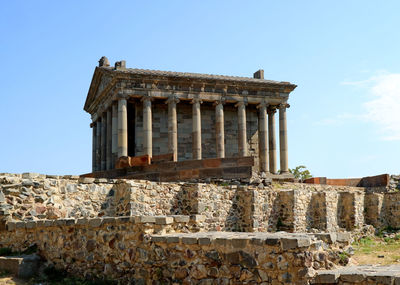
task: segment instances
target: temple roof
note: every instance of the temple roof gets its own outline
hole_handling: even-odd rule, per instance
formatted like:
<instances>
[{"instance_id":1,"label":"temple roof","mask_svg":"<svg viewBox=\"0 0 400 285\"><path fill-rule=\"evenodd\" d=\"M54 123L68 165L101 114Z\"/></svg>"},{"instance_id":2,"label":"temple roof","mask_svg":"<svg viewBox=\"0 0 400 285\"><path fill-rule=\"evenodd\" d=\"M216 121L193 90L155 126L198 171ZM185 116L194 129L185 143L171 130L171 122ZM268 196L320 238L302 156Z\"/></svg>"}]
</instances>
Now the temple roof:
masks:
<instances>
[{"instance_id":1,"label":"temple roof","mask_svg":"<svg viewBox=\"0 0 400 285\"><path fill-rule=\"evenodd\" d=\"M130 80L141 82L143 80L166 81L179 82L184 84L188 81L192 81L196 84L200 83L211 84L230 86L244 90L267 90L289 93L294 90L297 86L288 82L263 79L264 70L260 70L255 73L255 76L260 78L220 75L204 74L200 73L180 72L155 70L132 68L126 68L126 61L115 62L115 67L110 66L108 59L106 57L102 57L99 62L99 66L95 68L92 80L84 106L84 110L91 112L96 109L91 107L93 103L97 105L100 101L96 98L103 98L105 93L109 92L119 81Z\"/></svg>"},{"instance_id":2,"label":"temple roof","mask_svg":"<svg viewBox=\"0 0 400 285\"><path fill-rule=\"evenodd\" d=\"M140 75L163 76L168 77L183 78L213 80L220 80L240 82L259 83L267 83L289 85L293 85L288 82L263 79L261 79L250 77L231 76L225 75L220 75L197 73L184 72L166 71L145 69L129 68L116 70L111 67L102 67L110 70L120 72Z\"/></svg>"}]
</instances>

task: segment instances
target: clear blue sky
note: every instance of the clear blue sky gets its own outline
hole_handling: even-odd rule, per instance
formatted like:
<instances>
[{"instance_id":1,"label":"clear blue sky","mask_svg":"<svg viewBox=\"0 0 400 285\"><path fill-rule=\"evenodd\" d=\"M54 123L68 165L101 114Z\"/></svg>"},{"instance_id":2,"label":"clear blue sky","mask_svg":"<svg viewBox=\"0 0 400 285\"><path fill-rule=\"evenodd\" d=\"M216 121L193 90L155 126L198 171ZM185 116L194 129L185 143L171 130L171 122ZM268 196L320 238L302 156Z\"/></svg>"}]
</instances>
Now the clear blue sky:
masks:
<instances>
[{"instance_id":1,"label":"clear blue sky","mask_svg":"<svg viewBox=\"0 0 400 285\"><path fill-rule=\"evenodd\" d=\"M267 79L289 81L299 85L290 98L291 107L288 112L289 152L289 167L305 164L315 176L342 177L357 177L385 173L400 173L400 16L400 1L160 1L0 1L0 97L0 172L37 172L51 174L77 174L89 172L91 168L91 141L90 116L82 110L94 69L100 57L106 55L112 63L125 58L128 67L230 75L251 76L255 70L263 68Z\"/></svg>"}]
</instances>

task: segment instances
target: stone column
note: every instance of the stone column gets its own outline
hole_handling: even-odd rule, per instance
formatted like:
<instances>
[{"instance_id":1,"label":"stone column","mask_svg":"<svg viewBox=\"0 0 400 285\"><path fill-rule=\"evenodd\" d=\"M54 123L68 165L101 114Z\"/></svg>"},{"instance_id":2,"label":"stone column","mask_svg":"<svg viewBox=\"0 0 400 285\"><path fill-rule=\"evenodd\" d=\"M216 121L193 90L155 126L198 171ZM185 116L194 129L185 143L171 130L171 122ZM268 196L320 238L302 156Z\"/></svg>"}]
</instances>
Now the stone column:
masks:
<instances>
[{"instance_id":1,"label":"stone column","mask_svg":"<svg viewBox=\"0 0 400 285\"><path fill-rule=\"evenodd\" d=\"M268 133L267 126L268 128L267 117L267 110L268 106L265 102L261 102L257 107L259 110L259 122L258 127L259 149L259 159L260 171L262 171L268 173L269 171L269 166L268 143Z\"/></svg>"},{"instance_id":2,"label":"stone column","mask_svg":"<svg viewBox=\"0 0 400 285\"><path fill-rule=\"evenodd\" d=\"M178 159L178 148L177 127L177 115L176 104L180 101L174 96L170 96L166 103L168 104L168 152L173 154L173 161L177 161Z\"/></svg>"},{"instance_id":3,"label":"stone column","mask_svg":"<svg viewBox=\"0 0 400 285\"><path fill-rule=\"evenodd\" d=\"M96 161L97 159L97 145L96 147L97 141L97 126L96 122L94 122L91 124L92 130L92 172L95 172L97 169Z\"/></svg>"},{"instance_id":4,"label":"stone column","mask_svg":"<svg viewBox=\"0 0 400 285\"><path fill-rule=\"evenodd\" d=\"M225 152L224 131L224 111L223 107L224 101L220 100L215 102L215 118L216 126L215 124L216 136L216 153L218 158L224 158L225 156Z\"/></svg>"},{"instance_id":5,"label":"stone column","mask_svg":"<svg viewBox=\"0 0 400 285\"><path fill-rule=\"evenodd\" d=\"M96 171L100 171L101 169L101 132L102 126L101 117L98 117L96 124Z\"/></svg>"},{"instance_id":6,"label":"stone column","mask_svg":"<svg viewBox=\"0 0 400 285\"><path fill-rule=\"evenodd\" d=\"M269 145L269 168L271 173L276 174L277 172L277 158L276 145L275 124L275 119L276 107L271 105L268 109L268 127L269 141L268 139Z\"/></svg>"},{"instance_id":7,"label":"stone column","mask_svg":"<svg viewBox=\"0 0 400 285\"><path fill-rule=\"evenodd\" d=\"M201 136L201 117L200 104L202 103L200 99L196 98L195 97L192 101L192 151L193 159L198 159L196 160L202 159L202 155Z\"/></svg>"},{"instance_id":8,"label":"stone column","mask_svg":"<svg viewBox=\"0 0 400 285\"><path fill-rule=\"evenodd\" d=\"M289 104L280 104L279 107L279 118L280 146L280 163L281 173L287 173L288 171L288 153L287 132L287 125L286 114L286 110L289 106Z\"/></svg>"},{"instance_id":9,"label":"stone column","mask_svg":"<svg viewBox=\"0 0 400 285\"><path fill-rule=\"evenodd\" d=\"M246 102L243 101L239 102L235 105L238 109L238 146L239 156L243 157L248 155L247 154L247 140L246 119Z\"/></svg>"},{"instance_id":10,"label":"stone column","mask_svg":"<svg viewBox=\"0 0 400 285\"><path fill-rule=\"evenodd\" d=\"M146 154L152 157L152 115L151 102L152 98L148 96L144 96L143 98L142 96L143 108L143 144L144 154Z\"/></svg>"},{"instance_id":11,"label":"stone column","mask_svg":"<svg viewBox=\"0 0 400 285\"><path fill-rule=\"evenodd\" d=\"M102 116L101 135L101 171L106 170L106 145L107 135L106 131L107 127L107 120L106 113L103 113Z\"/></svg>"},{"instance_id":12,"label":"stone column","mask_svg":"<svg viewBox=\"0 0 400 285\"><path fill-rule=\"evenodd\" d=\"M127 123L127 100L124 98L122 98L118 100L118 158L124 156L128 156L128 139L127 128L128 130Z\"/></svg>"},{"instance_id":13,"label":"stone column","mask_svg":"<svg viewBox=\"0 0 400 285\"><path fill-rule=\"evenodd\" d=\"M111 108L108 108L107 111L107 117L106 136L106 170L108 170L112 169L112 152L111 154L112 148L112 117Z\"/></svg>"},{"instance_id":14,"label":"stone column","mask_svg":"<svg viewBox=\"0 0 400 285\"><path fill-rule=\"evenodd\" d=\"M112 105L112 141L111 145L112 151L112 160L111 167L114 168L115 168L115 164L117 160L118 156L118 106L116 102L113 102Z\"/></svg>"}]
</instances>

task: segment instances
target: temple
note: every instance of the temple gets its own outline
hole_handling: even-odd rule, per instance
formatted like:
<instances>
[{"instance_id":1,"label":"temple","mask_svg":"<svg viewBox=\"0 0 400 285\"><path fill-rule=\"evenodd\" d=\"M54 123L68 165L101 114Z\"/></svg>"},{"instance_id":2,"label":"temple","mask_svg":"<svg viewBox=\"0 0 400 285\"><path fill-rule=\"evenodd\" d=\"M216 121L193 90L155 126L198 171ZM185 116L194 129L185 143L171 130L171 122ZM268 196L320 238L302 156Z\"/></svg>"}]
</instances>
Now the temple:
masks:
<instances>
[{"instance_id":1,"label":"temple","mask_svg":"<svg viewBox=\"0 0 400 285\"><path fill-rule=\"evenodd\" d=\"M219 166L239 167L244 165L242 158L249 158L252 170L272 175L284 175L288 173L288 145L286 111L289 106L288 101L290 92L295 89L296 85L286 82L264 79L264 70L259 70L251 77L240 77L126 68L126 61L118 61L113 68L106 57L102 57L94 73L84 108L91 116L93 134L92 173L106 173L116 169L142 167L133 173L139 174L144 171L143 164L148 165L158 162L160 157L167 157L171 167L185 161L191 161L219 159ZM277 156L277 145L275 112L279 109L279 152L280 164L278 169ZM191 168L204 168L200 165Z\"/></svg>"}]
</instances>

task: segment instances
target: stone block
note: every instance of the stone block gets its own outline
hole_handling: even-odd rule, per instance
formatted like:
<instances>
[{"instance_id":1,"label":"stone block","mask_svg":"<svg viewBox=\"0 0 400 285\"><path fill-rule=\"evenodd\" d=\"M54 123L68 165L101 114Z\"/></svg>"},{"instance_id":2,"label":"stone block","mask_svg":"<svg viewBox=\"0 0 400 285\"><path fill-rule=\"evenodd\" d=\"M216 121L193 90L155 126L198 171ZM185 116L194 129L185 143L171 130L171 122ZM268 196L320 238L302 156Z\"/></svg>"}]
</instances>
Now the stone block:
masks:
<instances>
[{"instance_id":1,"label":"stone block","mask_svg":"<svg viewBox=\"0 0 400 285\"><path fill-rule=\"evenodd\" d=\"M130 167L137 166L141 166L150 165L151 163L151 157L148 155L140 155L142 156L129 157L129 165Z\"/></svg>"},{"instance_id":2,"label":"stone block","mask_svg":"<svg viewBox=\"0 0 400 285\"><path fill-rule=\"evenodd\" d=\"M196 237L192 237L188 236L190 237L182 237L181 240L183 244L189 244L187 245L196 244L198 243L198 238Z\"/></svg>"},{"instance_id":3,"label":"stone block","mask_svg":"<svg viewBox=\"0 0 400 285\"><path fill-rule=\"evenodd\" d=\"M172 171L168 172L163 172L159 173L160 181L166 182L171 181L179 181L180 179L179 172L177 171Z\"/></svg>"},{"instance_id":4,"label":"stone block","mask_svg":"<svg viewBox=\"0 0 400 285\"><path fill-rule=\"evenodd\" d=\"M219 178L223 177L223 169L221 168L206 168L204 169L199 169L199 178Z\"/></svg>"},{"instance_id":5,"label":"stone block","mask_svg":"<svg viewBox=\"0 0 400 285\"><path fill-rule=\"evenodd\" d=\"M353 271L341 273L340 278L340 280L344 282L357 283L361 282L365 280L366 276L364 273L359 272L355 270L356 271Z\"/></svg>"},{"instance_id":6,"label":"stone block","mask_svg":"<svg viewBox=\"0 0 400 285\"><path fill-rule=\"evenodd\" d=\"M21 220L21 222L17 222L15 223L16 229L25 229L26 222L22 222Z\"/></svg>"},{"instance_id":7,"label":"stone block","mask_svg":"<svg viewBox=\"0 0 400 285\"><path fill-rule=\"evenodd\" d=\"M44 178L47 176L43 175L42 175L38 173L32 173L28 172L26 173L22 173L22 178L26 179L39 178Z\"/></svg>"},{"instance_id":8,"label":"stone block","mask_svg":"<svg viewBox=\"0 0 400 285\"><path fill-rule=\"evenodd\" d=\"M203 215L191 215L190 218L191 221L196 223L203 222L205 221L206 217Z\"/></svg>"},{"instance_id":9,"label":"stone block","mask_svg":"<svg viewBox=\"0 0 400 285\"><path fill-rule=\"evenodd\" d=\"M130 160L128 156L123 156L125 157L119 157L115 165L115 168L118 169L126 168L130 167Z\"/></svg>"},{"instance_id":10,"label":"stone block","mask_svg":"<svg viewBox=\"0 0 400 285\"><path fill-rule=\"evenodd\" d=\"M113 217L104 217L102 223L102 225L111 224L115 224L116 222L115 218Z\"/></svg>"},{"instance_id":11,"label":"stone block","mask_svg":"<svg viewBox=\"0 0 400 285\"><path fill-rule=\"evenodd\" d=\"M164 225L171 224L174 222L174 218L173 217L161 216L159 217L155 217L155 220L156 224L160 225Z\"/></svg>"},{"instance_id":12,"label":"stone block","mask_svg":"<svg viewBox=\"0 0 400 285\"><path fill-rule=\"evenodd\" d=\"M151 239L152 242L161 243L165 243L167 240L168 239L164 236L152 236Z\"/></svg>"},{"instance_id":13,"label":"stone block","mask_svg":"<svg viewBox=\"0 0 400 285\"><path fill-rule=\"evenodd\" d=\"M139 216L135 217L135 222L138 223L155 223L156 221L155 217L153 216Z\"/></svg>"},{"instance_id":14,"label":"stone block","mask_svg":"<svg viewBox=\"0 0 400 285\"><path fill-rule=\"evenodd\" d=\"M222 161L221 163L221 159L217 158L212 158L214 159L203 159L202 162L202 168L217 168L221 167Z\"/></svg>"},{"instance_id":15,"label":"stone block","mask_svg":"<svg viewBox=\"0 0 400 285\"><path fill-rule=\"evenodd\" d=\"M234 238L230 240L230 244L231 244L233 248L237 249L241 249L246 248L248 241L248 239L244 238Z\"/></svg>"},{"instance_id":16,"label":"stone block","mask_svg":"<svg viewBox=\"0 0 400 285\"><path fill-rule=\"evenodd\" d=\"M210 245L211 243L211 238L207 237L199 237L198 242L199 245Z\"/></svg>"},{"instance_id":17,"label":"stone block","mask_svg":"<svg viewBox=\"0 0 400 285\"><path fill-rule=\"evenodd\" d=\"M37 224L36 225L36 221L27 221L25 225L26 230L27 229L31 229L35 228Z\"/></svg>"},{"instance_id":18,"label":"stone block","mask_svg":"<svg viewBox=\"0 0 400 285\"><path fill-rule=\"evenodd\" d=\"M8 222L7 224L6 222L6 227L8 231L15 231L16 229L16 222Z\"/></svg>"},{"instance_id":19,"label":"stone block","mask_svg":"<svg viewBox=\"0 0 400 285\"><path fill-rule=\"evenodd\" d=\"M172 215L173 218L176 223L188 223L190 220L190 216L184 215Z\"/></svg>"},{"instance_id":20,"label":"stone block","mask_svg":"<svg viewBox=\"0 0 400 285\"><path fill-rule=\"evenodd\" d=\"M249 156L247 157L241 157L237 159L237 165L238 167L243 166L254 166L254 158L253 156Z\"/></svg>"},{"instance_id":21,"label":"stone block","mask_svg":"<svg viewBox=\"0 0 400 285\"><path fill-rule=\"evenodd\" d=\"M95 179L96 178L84 177L80 177L78 181L79 183L86 184L94 183Z\"/></svg>"},{"instance_id":22,"label":"stone block","mask_svg":"<svg viewBox=\"0 0 400 285\"><path fill-rule=\"evenodd\" d=\"M333 271L321 271L319 272L318 272L316 277L313 279L313 283L316 284L336 284L338 281L340 274L340 273Z\"/></svg>"},{"instance_id":23,"label":"stone block","mask_svg":"<svg viewBox=\"0 0 400 285\"><path fill-rule=\"evenodd\" d=\"M93 218L88 220L88 225L91 227L100 227L102 223L103 219L101 218Z\"/></svg>"},{"instance_id":24,"label":"stone block","mask_svg":"<svg viewBox=\"0 0 400 285\"><path fill-rule=\"evenodd\" d=\"M270 237L266 238L266 242L265 240L266 245L271 246L275 246L279 245L280 239L276 237Z\"/></svg>"},{"instance_id":25,"label":"stone block","mask_svg":"<svg viewBox=\"0 0 400 285\"><path fill-rule=\"evenodd\" d=\"M166 238L166 242L169 243L179 243L179 237L177 236L167 236Z\"/></svg>"},{"instance_id":26,"label":"stone block","mask_svg":"<svg viewBox=\"0 0 400 285\"><path fill-rule=\"evenodd\" d=\"M195 179L199 178L200 172L198 169L189 169L187 170L182 170L178 171L179 175L179 179L182 180L186 180Z\"/></svg>"},{"instance_id":27,"label":"stone block","mask_svg":"<svg viewBox=\"0 0 400 285\"><path fill-rule=\"evenodd\" d=\"M151 163L159 163L173 161L173 153L169 153L165 154L153 155L151 159Z\"/></svg>"},{"instance_id":28,"label":"stone block","mask_svg":"<svg viewBox=\"0 0 400 285\"><path fill-rule=\"evenodd\" d=\"M343 243L347 243L351 241L351 233L349 232L337 232L336 234L336 238L338 242Z\"/></svg>"},{"instance_id":29,"label":"stone block","mask_svg":"<svg viewBox=\"0 0 400 285\"><path fill-rule=\"evenodd\" d=\"M115 218L116 223L121 223L119 224L127 223L131 222L131 218L133 217L127 216L120 216ZM135 221L134 218L133 221Z\"/></svg>"}]
</instances>

